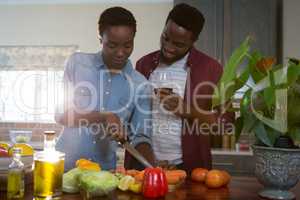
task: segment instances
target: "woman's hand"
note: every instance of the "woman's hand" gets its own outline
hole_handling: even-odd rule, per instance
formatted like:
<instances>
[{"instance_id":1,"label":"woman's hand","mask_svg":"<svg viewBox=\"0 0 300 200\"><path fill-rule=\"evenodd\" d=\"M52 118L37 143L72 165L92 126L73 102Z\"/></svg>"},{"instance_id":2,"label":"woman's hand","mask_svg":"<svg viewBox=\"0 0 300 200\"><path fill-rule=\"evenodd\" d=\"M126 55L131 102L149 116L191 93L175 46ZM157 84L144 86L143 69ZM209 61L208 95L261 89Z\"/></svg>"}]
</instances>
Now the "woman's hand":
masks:
<instances>
[{"instance_id":1,"label":"woman's hand","mask_svg":"<svg viewBox=\"0 0 300 200\"><path fill-rule=\"evenodd\" d=\"M113 139L117 141L123 141L127 139L127 136L125 127L118 116L116 114L110 113L108 113L106 118L105 120L106 134Z\"/></svg>"}]
</instances>

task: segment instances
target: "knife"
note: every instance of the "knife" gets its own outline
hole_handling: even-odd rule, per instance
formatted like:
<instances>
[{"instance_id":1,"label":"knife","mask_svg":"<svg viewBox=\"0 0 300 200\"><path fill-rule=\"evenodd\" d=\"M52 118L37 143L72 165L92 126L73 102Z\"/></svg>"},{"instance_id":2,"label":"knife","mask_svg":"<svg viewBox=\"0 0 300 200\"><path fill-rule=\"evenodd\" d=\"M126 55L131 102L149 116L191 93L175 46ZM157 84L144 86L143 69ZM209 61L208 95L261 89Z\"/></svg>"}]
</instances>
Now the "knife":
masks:
<instances>
[{"instance_id":1,"label":"knife","mask_svg":"<svg viewBox=\"0 0 300 200\"><path fill-rule=\"evenodd\" d=\"M150 167L153 168L153 165L152 165L145 159L143 155L138 152L132 145L130 145L128 141L124 140L120 140L119 143L119 144L125 149L135 158L142 164L146 167Z\"/></svg>"}]
</instances>

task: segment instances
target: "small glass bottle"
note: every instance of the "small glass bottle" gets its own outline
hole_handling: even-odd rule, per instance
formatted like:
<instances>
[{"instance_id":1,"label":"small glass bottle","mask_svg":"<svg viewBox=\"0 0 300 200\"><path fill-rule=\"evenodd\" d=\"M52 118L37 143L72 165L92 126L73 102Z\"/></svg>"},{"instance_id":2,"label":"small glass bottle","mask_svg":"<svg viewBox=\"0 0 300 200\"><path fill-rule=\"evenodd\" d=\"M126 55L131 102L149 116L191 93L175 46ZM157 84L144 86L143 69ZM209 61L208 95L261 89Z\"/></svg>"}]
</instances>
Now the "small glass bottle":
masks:
<instances>
[{"instance_id":1,"label":"small glass bottle","mask_svg":"<svg viewBox=\"0 0 300 200\"><path fill-rule=\"evenodd\" d=\"M58 197L62 194L62 178L64 170L64 162L65 154L55 150L56 140L56 135L55 131L44 131L44 151L35 152L34 157L34 197L39 198L52 199Z\"/></svg>"},{"instance_id":2,"label":"small glass bottle","mask_svg":"<svg viewBox=\"0 0 300 200\"><path fill-rule=\"evenodd\" d=\"M7 184L7 197L9 200L13 200L22 199L24 196L24 175L25 177L24 165L21 160L21 148L14 148L13 151L13 158L12 162L9 166Z\"/></svg>"}]
</instances>

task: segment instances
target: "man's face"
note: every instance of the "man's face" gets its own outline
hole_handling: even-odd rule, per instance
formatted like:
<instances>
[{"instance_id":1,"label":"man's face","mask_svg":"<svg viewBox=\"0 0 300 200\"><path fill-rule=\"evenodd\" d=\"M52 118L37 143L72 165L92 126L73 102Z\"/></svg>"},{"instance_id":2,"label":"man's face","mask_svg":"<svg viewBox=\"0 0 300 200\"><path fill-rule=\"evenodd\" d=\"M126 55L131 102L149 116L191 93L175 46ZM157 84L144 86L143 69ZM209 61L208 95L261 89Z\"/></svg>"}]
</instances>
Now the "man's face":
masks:
<instances>
[{"instance_id":1,"label":"man's face","mask_svg":"<svg viewBox=\"0 0 300 200\"><path fill-rule=\"evenodd\" d=\"M126 26L111 26L106 29L103 33L102 38L101 40L103 45L102 54L104 61L104 62L108 67L110 69L121 70L125 65L127 61L133 50L134 44L134 32L132 27Z\"/></svg>"},{"instance_id":2,"label":"man's face","mask_svg":"<svg viewBox=\"0 0 300 200\"><path fill-rule=\"evenodd\" d=\"M176 23L171 20L168 20L161 35L160 44L161 42L161 58L164 63L169 64L170 64L184 57L193 45L194 42L193 37L193 33L176 24Z\"/></svg>"}]
</instances>

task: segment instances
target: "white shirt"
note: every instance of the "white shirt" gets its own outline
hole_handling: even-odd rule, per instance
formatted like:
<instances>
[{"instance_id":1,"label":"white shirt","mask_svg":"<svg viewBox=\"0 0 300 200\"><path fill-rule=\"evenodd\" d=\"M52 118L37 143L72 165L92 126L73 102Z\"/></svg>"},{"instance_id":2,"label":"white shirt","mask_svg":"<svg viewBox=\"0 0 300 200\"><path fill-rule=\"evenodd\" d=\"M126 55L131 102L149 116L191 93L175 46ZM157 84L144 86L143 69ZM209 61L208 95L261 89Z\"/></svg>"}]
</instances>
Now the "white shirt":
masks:
<instances>
[{"instance_id":1,"label":"white shirt","mask_svg":"<svg viewBox=\"0 0 300 200\"><path fill-rule=\"evenodd\" d=\"M160 161L164 160L168 160L170 164L178 164L182 163L182 150L181 143L182 123L182 119L170 112L166 111L160 103L158 98L154 98L152 102L153 118L153 133L152 140L153 148L156 159ZM186 56L170 65L168 65L161 63L159 65L151 75L149 79L154 88L161 88L163 87L172 88L174 93L179 94L183 99L184 95L187 76L186 65L188 54Z\"/></svg>"}]
</instances>

